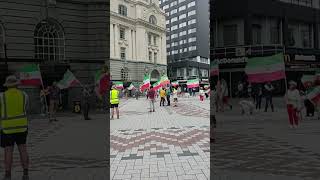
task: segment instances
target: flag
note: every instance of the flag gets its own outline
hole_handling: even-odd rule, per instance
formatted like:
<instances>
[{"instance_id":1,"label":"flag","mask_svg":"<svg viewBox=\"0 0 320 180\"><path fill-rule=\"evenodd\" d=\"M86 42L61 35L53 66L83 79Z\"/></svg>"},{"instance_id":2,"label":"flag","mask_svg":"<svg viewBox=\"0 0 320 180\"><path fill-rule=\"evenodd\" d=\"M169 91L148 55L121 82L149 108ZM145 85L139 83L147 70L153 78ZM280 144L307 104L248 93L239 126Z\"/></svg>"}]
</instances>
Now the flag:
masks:
<instances>
[{"instance_id":1,"label":"flag","mask_svg":"<svg viewBox=\"0 0 320 180\"><path fill-rule=\"evenodd\" d=\"M131 83L129 87L128 86L128 90L134 90L135 88L135 86Z\"/></svg>"},{"instance_id":2,"label":"flag","mask_svg":"<svg viewBox=\"0 0 320 180\"><path fill-rule=\"evenodd\" d=\"M38 65L34 64L30 64L32 65L28 65L22 68L19 73L21 85L30 86L41 86L42 84L42 79L40 70Z\"/></svg>"},{"instance_id":3,"label":"flag","mask_svg":"<svg viewBox=\"0 0 320 180\"><path fill-rule=\"evenodd\" d=\"M150 82L150 75L149 74L145 74L144 78L143 83L140 87L140 91L142 92L151 87L149 86L151 85Z\"/></svg>"},{"instance_id":4,"label":"flag","mask_svg":"<svg viewBox=\"0 0 320 180\"><path fill-rule=\"evenodd\" d=\"M156 91L160 89L163 85L162 86L161 81L159 81L153 84L153 89Z\"/></svg>"},{"instance_id":5,"label":"flag","mask_svg":"<svg viewBox=\"0 0 320 180\"><path fill-rule=\"evenodd\" d=\"M315 87L309 91L310 92L306 95L307 99L308 99L313 102L316 103L318 103L320 100L320 86L317 86Z\"/></svg>"},{"instance_id":6,"label":"flag","mask_svg":"<svg viewBox=\"0 0 320 180\"><path fill-rule=\"evenodd\" d=\"M114 84L116 89L123 89L124 88L123 83L124 82L116 81L112 83Z\"/></svg>"},{"instance_id":7,"label":"flag","mask_svg":"<svg viewBox=\"0 0 320 180\"><path fill-rule=\"evenodd\" d=\"M199 80L197 79L191 79L193 80L188 80L187 82L187 86L188 88L192 88L199 87Z\"/></svg>"},{"instance_id":8,"label":"flag","mask_svg":"<svg viewBox=\"0 0 320 180\"><path fill-rule=\"evenodd\" d=\"M67 70L64 75L62 80L60 80L57 84L57 86L61 89L66 89L74 86L80 83L74 75L70 70Z\"/></svg>"},{"instance_id":9,"label":"flag","mask_svg":"<svg viewBox=\"0 0 320 180\"><path fill-rule=\"evenodd\" d=\"M218 65L217 61L212 61L214 62L210 65L213 65L211 67L210 76L219 76L219 63Z\"/></svg>"},{"instance_id":10,"label":"flag","mask_svg":"<svg viewBox=\"0 0 320 180\"><path fill-rule=\"evenodd\" d=\"M162 85L166 85L170 84L170 80L168 79L167 75L163 75L161 78L161 80L160 80Z\"/></svg>"},{"instance_id":11,"label":"flag","mask_svg":"<svg viewBox=\"0 0 320 180\"><path fill-rule=\"evenodd\" d=\"M175 81L170 84L174 87L179 86L179 85L178 81Z\"/></svg>"},{"instance_id":12,"label":"flag","mask_svg":"<svg viewBox=\"0 0 320 180\"><path fill-rule=\"evenodd\" d=\"M266 57L256 57L248 59L247 66L246 64L245 71L248 77L248 81L252 83L261 83L265 82L278 80L283 79L286 77L285 70L285 66L284 61L283 54L279 54L275 55Z\"/></svg>"},{"instance_id":13,"label":"flag","mask_svg":"<svg viewBox=\"0 0 320 180\"><path fill-rule=\"evenodd\" d=\"M301 81L305 87L309 85L307 84L313 84L313 82L315 78L315 76L311 75L303 75L303 78L302 76Z\"/></svg>"},{"instance_id":14,"label":"flag","mask_svg":"<svg viewBox=\"0 0 320 180\"><path fill-rule=\"evenodd\" d=\"M110 81L110 75L106 73L105 73L101 70L100 70L96 72L95 77L95 83L97 87L98 85L98 91L100 95L105 95L109 89Z\"/></svg>"}]
</instances>

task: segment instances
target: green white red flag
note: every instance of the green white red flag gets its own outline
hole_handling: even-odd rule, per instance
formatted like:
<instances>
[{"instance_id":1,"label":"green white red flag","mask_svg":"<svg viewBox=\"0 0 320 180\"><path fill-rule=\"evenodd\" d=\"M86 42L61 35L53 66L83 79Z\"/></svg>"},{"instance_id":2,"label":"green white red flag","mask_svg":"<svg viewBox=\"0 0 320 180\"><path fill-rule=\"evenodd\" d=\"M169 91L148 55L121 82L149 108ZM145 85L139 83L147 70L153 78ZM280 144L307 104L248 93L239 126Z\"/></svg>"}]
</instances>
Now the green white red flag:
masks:
<instances>
[{"instance_id":1,"label":"green white red flag","mask_svg":"<svg viewBox=\"0 0 320 180\"><path fill-rule=\"evenodd\" d=\"M162 88L160 87L164 86L160 83L162 82L160 81L157 82L153 84L153 89L156 91L160 89Z\"/></svg>"},{"instance_id":2,"label":"green white red flag","mask_svg":"<svg viewBox=\"0 0 320 180\"><path fill-rule=\"evenodd\" d=\"M313 102L315 103L319 103L320 101L320 86L317 86L315 87L311 90L309 92L306 96L307 98L308 99Z\"/></svg>"},{"instance_id":3,"label":"green white red flag","mask_svg":"<svg viewBox=\"0 0 320 180\"><path fill-rule=\"evenodd\" d=\"M170 84L174 87L179 86L179 85L178 81L175 81Z\"/></svg>"},{"instance_id":4,"label":"green white red flag","mask_svg":"<svg viewBox=\"0 0 320 180\"><path fill-rule=\"evenodd\" d=\"M193 80L188 80L187 83L187 87L190 88L194 88L199 87L199 79L191 79Z\"/></svg>"},{"instance_id":5,"label":"green white red flag","mask_svg":"<svg viewBox=\"0 0 320 180\"><path fill-rule=\"evenodd\" d=\"M128 90L134 90L135 88L135 86L131 83L129 87L128 86Z\"/></svg>"},{"instance_id":6,"label":"green white red flag","mask_svg":"<svg viewBox=\"0 0 320 180\"><path fill-rule=\"evenodd\" d=\"M116 81L112 83L114 84L116 89L123 89L124 88L123 83L124 82Z\"/></svg>"},{"instance_id":7,"label":"green white red flag","mask_svg":"<svg viewBox=\"0 0 320 180\"><path fill-rule=\"evenodd\" d=\"M285 70L284 57L282 53L281 54L277 54L272 56L264 57L257 57L249 58L246 66L245 71L248 77L248 81L252 83L262 83L270 81L274 81L278 80L283 79L286 77Z\"/></svg>"},{"instance_id":8,"label":"green white red flag","mask_svg":"<svg viewBox=\"0 0 320 180\"><path fill-rule=\"evenodd\" d=\"M95 83L98 88L96 91L98 92L100 96L103 95L104 95L108 92L110 84L110 75L106 73L101 70L100 70L96 72L95 77Z\"/></svg>"},{"instance_id":9,"label":"green white red flag","mask_svg":"<svg viewBox=\"0 0 320 180\"><path fill-rule=\"evenodd\" d=\"M145 74L144 78L143 83L140 87L140 91L143 92L147 89L150 88L151 84L150 83L150 75L149 74Z\"/></svg>"},{"instance_id":10,"label":"green white red flag","mask_svg":"<svg viewBox=\"0 0 320 180\"><path fill-rule=\"evenodd\" d=\"M30 64L32 65L27 65L22 68L19 73L20 79L20 81L21 85L30 86L41 86L42 84L42 79L40 70L39 66L35 64Z\"/></svg>"},{"instance_id":11,"label":"green white red flag","mask_svg":"<svg viewBox=\"0 0 320 180\"><path fill-rule=\"evenodd\" d=\"M60 80L57 84L57 86L61 89L66 89L72 87L73 87L79 84L80 82L74 75L70 70L67 70L64 75L62 80Z\"/></svg>"},{"instance_id":12,"label":"green white red flag","mask_svg":"<svg viewBox=\"0 0 320 180\"><path fill-rule=\"evenodd\" d=\"M315 79L315 76L313 75L303 75L303 78L302 76L301 81L305 87L309 85L312 85Z\"/></svg>"},{"instance_id":13,"label":"green white red flag","mask_svg":"<svg viewBox=\"0 0 320 180\"><path fill-rule=\"evenodd\" d=\"M210 76L219 76L219 65L217 61L213 61L211 64Z\"/></svg>"},{"instance_id":14,"label":"green white red flag","mask_svg":"<svg viewBox=\"0 0 320 180\"><path fill-rule=\"evenodd\" d=\"M170 84L170 80L168 79L167 75L163 75L161 78L161 80L160 80L162 85L166 85Z\"/></svg>"}]
</instances>

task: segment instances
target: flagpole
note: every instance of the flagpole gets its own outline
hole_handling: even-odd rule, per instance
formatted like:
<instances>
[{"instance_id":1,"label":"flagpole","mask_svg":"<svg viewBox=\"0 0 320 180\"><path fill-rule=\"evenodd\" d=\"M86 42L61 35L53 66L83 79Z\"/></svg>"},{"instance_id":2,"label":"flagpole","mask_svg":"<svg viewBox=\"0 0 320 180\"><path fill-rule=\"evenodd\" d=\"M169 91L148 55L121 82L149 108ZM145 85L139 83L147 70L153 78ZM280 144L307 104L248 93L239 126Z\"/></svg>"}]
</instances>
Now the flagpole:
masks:
<instances>
[{"instance_id":1,"label":"flagpole","mask_svg":"<svg viewBox=\"0 0 320 180\"><path fill-rule=\"evenodd\" d=\"M39 74L40 72L40 78L42 89L42 90L44 93L44 99L46 108L46 112L48 120L50 120L50 119L49 115L48 117L49 109L47 101L47 96L46 98L47 95L45 91L44 84L43 83L41 71L40 66L40 64L38 64ZM41 94L40 97L41 99Z\"/></svg>"}]
</instances>

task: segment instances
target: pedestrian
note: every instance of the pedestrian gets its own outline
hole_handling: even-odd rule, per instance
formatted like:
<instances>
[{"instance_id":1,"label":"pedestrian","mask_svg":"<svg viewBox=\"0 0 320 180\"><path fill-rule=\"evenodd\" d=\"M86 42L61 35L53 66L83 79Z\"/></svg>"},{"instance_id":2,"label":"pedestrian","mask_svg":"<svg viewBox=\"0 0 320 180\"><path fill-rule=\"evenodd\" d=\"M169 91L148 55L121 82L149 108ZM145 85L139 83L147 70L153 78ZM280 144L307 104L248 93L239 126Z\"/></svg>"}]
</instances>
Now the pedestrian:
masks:
<instances>
[{"instance_id":1,"label":"pedestrian","mask_svg":"<svg viewBox=\"0 0 320 180\"><path fill-rule=\"evenodd\" d=\"M205 95L203 88L204 87L200 87L199 93L200 101L204 101L204 97Z\"/></svg>"},{"instance_id":2,"label":"pedestrian","mask_svg":"<svg viewBox=\"0 0 320 180\"><path fill-rule=\"evenodd\" d=\"M243 97L243 83L240 81L239 80L238 87L238 97L241 98Z\"/></svg>"},{"instance_id":3,"label":"pedestrian","mask_svg":"<svg viewBox=\"0 0 320 180\"><path fill-rule=\"evenodd\" d=\"M47 99L48 91L44 89L40 91L40 95L41 111L41 116L45 116L48 114L48 110L47 106L48 107L47 101L46 97Z\"/></svg>"},{"instance_id":4,"label":"pedestrian","mask_svg":"<svg viewBox=\"0 0 320 180\"><path fill-rule=\"evenodd\" d=\"M84 87L83 86L82 93L82 99L83 115L85 120L91 120L91 118L89 118L90 102L91 93L88 86Z\"/></svg>"},{"instance_id":5,"label":"pedestrian","mask_svg":"<svg viewBox=\"0 0 320 180\"><path fill-rule=\"evenodd\" d=\"M256 99L255 101L256 105L256 109L259 109L260 111L261 107L262 100L263 94L263 90L261 85L260 84L258 88L257 89L256 96L255 100Z\"/></svg>"},{"instance_id":6,"label":"pedestrian","mask_svg":"<svg viewBox=\"0 0 320 180\"><path fill-rule=\"evenodd\" d=\"M266 83L264 87L265 89L265 100L266 102L265 107L265 111L266 113L270 104L271 108L272 112L274 112L273 98L273 94L274 88L270 81Z\"/></svg>"},{"instance_id":7,"label":"pedestrian","mask_svg":"<svg viewBox=\"0 0 320 180\"><path fill-rule=\"evenodd\" d=\"M58 86L57 87L57 82L53 81L51 88L50 86L48 90L49 96L49 101L50 105L49 110L49 122L58 121L56 117L56 113L59 105L60 97L60 90Z\"/></svg>"},{"instance_id":8,"label":"pedestrian","mask_svg":"<svg viewBox=\"0 0 320 180\"><path fill-rule=\"evenodd\" d=\"M160 102L160 106L164 106L166 94L165 88L163 87L160 91L160 99L161 97Z\"/></svg>"},{"instance_id":9,"label":"pedestrian","mask_svg":"<svg viewBox=\"0 0 320 180\"><path fill-rule=\"evenodd\" d=\"M149 98L150 106L150 111L148 112L155 112L155 107L154 103L155 103L156 92L153 88L153 86L151 86L147 93L147 97Z\"/></svg>"},{"instance_id":10,"label":"pedestrian","mask_svg":"<svg viewBox=\"0 0 320 180\"><path fill-rule=\"evenodd\" d=\"M110 102L112 111L111 114L111 120L115 119L114 118L114 112L116 109L117 119L119 119L119 102L120 104L119 96L119 92L116 88L114 84L112 87L112 90L110 92Z\"/></svg>"},{"instance_id":11,"label":"pedestrian","mask_svg":"<svg viewBox=\"0 0 320 180\"><path fill-rule=\"evenodd\" d=\"M178 97L178 92L176 88L173 88L173 97L174 101L173 99L174 105L174 107L177 107Z\"/></svg>"},{"instance_id":12,"label":"pedestrian","mask_svg":"<svg viewBox=\"0 0 320 180\"><path fill-rule=\"evenodd\" d=\"M137 90L135 90L135 97L137 101L139 98L139 91Z\"/></svg>"},{"instance_id":13,"label":"pedestrian","mask_svg":"<svg viewBox=\"0 0 320 180\"><path fill-rule=\"evenodd\" d=\"M252 84L249 82L247 89L248 97L251 98L252 96Z\"/></svg>"},{"instance_id":14,"label":"pedestrian","mask_svg":"<svg viewBox=\"0 0 320 180\"><path fill-rule=\"evenodd\" d=\"M4 169L5 171L4 180L11 180L11 174L13 159L14 145L17 144L18 148L20 154L21 164L23 168L23 173L22 180L28 180L29 178L28 170L29 166L29 157L27 151L27 146L26 146L28 130L28 124L27 111L29 102L28 95L24 92L18 89L19 82L15 76L7 76L4 86L8 88L5 92L0 94L0 110L1 128L1 147L4 148Z\"/></svg>"},{"instance_id":15,"label":"pedestrian","mask_svg":"<svg viewBox=\"0 0 320 180\"><path fill-rule=\"evenodd\" d=\"M195 97L196 95L196 88L192 88L192 96Z\"/></svg>"},{"instance_id":16,"label":"pedestrian","mask_svg":"<svg viewBox=\"0 0 320 180\"><path fill-rule=\"evenodd\" d=\"M221 81L221 88L222 104L221 109L222 107L222 111L224 111L224 107L225 105L229 106L230 110L232 110L232 106L229 102L229 96L228 87L226 82L223 78Z\"/></svg>"},{"instance_id":17,"label":"pedestrian","mask_svg":"<svg viewBox=\"0 0 320 180\"><path fill-rule=\"evenodd\" d=\"M170 87L167 87L166 92L167 106L170 106L170 102L171 92Z\"/></svg>"},{"instance_id":18,"label":"pedestrian","mask_svg":"<svg viewBox=\"0 0 320 180\"><path fill-rule=\"evenodd\" d=\"M297 83L293 81L290 81L289 84L289 88L287 91L286 98L287 110L289 118L290 127L293 128L298 127L299 122L298 115L300 113L301 107L301 97L299 91L295 88L297 87Z\"/></svg>"},{"instance_id":19,"label":"pedestrian","mask_svg":"<svg viewBox=\"0 0 320 180\"><path fill-rule=\"evenodd\" d=\"M315 107L313 103L307 98L304 99L304 103L306 110L306 117L314 117L315 111ZM312 85L307 85L306 88L305 95L306 95L312 91Z\"/></svg>"}]
</instances>

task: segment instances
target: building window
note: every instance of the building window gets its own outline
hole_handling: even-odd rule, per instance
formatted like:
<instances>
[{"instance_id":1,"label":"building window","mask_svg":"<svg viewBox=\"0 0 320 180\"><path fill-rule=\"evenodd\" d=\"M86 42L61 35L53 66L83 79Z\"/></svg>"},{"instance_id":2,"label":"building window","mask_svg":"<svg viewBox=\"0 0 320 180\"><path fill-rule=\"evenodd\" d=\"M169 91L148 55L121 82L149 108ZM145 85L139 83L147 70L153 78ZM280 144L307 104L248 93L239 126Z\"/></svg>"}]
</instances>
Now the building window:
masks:
<instances>
[{"instance_id":1,"label":"building window","mask_svg":"<svg viewBox=\"0 0 320 180\"><path fill-rule=\"evenodd\" d=\"M5 46L4 48L5 44L5 32L4 28L1 23L0 21L0 58L5 58Z\"/></svg>"},{"instance_id":2,"label":"building window","mask_svg":"<svg viewBox=\"0 0 320 180\"><path fill-rule=\"evenodd\" d=\"M125 40L125 29L124 28L120 28L119 32L120 36L121 41L122 40Z\"/></svg>"},{"instance_id":3,"label":"building window","mask_svg":"<svg viewBox=\"0 0 320 180\"><path fill-rule=\"evenodd\" d=\"M178 3L186 2L185 1L185 0L179 0Z\"/></svg>"},{"instance_id":4,"label":"building window","mask_svg":"<svg viewBox=\"0 0 320 180\"><path fill-rule=\"evenodd\" d=\"M193 51L197 49L196 46L190 46L189 49L189 51Z\"/></svg>"},{"instance_id":5,"label":"building window","mask_svg":"<svg viewBox=\"0 0 320 180\"><path fill-rule=\"evenodd\" d=\"M53 20L49 20L43 21L36 26L36 29L34 34L35 54L35 58L50 61L55 61L64 60L65 58L65 39L63 29L58 23Z\"/></svg>"},{"instance_id":6,"label":"building window","mask_svg":"<svg viewBox=\"0 0 320 180\"><path fill-rule=\"evenodd\" d=\"M182 11L186 9L186 5L179 7L179 11Z\"/></svg>"},{"instance_id":7,"label":"building window","mask_svg":"<svg viewBox=\"0 0 320 180\"><path fill-rule=\"evenodd\" d=\"M261 32L262 30L261 25L255 24L253 24L252 27L252 44L255 45L261 44Z\"/></svg>"},{"instance_id":8,"label":"building window","mask_svg":"<svg viewBox=\"0 0 320 180\"><path fill-rule=\"evenodd\" d=\"M153 52L149 51L149 61L152 62L152 53Z\"/></svg>"},{"instance_id":9,"label":"building window","mask_svg":"<svg viewBox=\"0 0 320 180\"><path fill-rule=\"evenodd\" d=\"M305 48L312 48L312 34L311 36L312 32L310 27L310 29L308 28L304 29L302 29L301 33L302 43L302 47Z\"/></svg>"},{"instance_id":10,"label":"building window","mask_svg":"<svg viewBox=\"0 0 320 180\"><path fill-rule=\"evenodd\" d=\"M183 14L179 16L179 20L181 20L185 18L186 18L186 14Z\"/></svg>"},{"instance_id":11,"label":"building window","mask_svg":"<svg viewBox=\"0 0 320 180\"><path fill-rule=\"evenodd\" d=\"M193 11L188 12L188 16L191 16L196 14L196 11L195 10L191 10Z\"/></svg>"},{"instance_id":12,"label":"building window","mask_svg":"<svg viewBox=\"0 0 320 180\"><path fill-rule=\"evenodd\" d=\"M170 6L171 7L177 5L177 1L175 1L171 3Z\"/></svg>"},{"instance_id":13,"label":"building window","mask_svg":"<svg viewBox=\"0 0 320 180\"><path fill-rule=\"evenodd\" d=\"M270 33L271 33L270 40L272 44L280 44L280 31L279 27L272 27Z\"/></svg>"},{"instance_id":14,"label":"building window","mask_svg":"<svg viewBox=\"0 0 320 180\"><path fill-rule=\"evenodd\" d=\"M120 56L121 60L125 60L126 58L126 48L125 47L121 47L120 50Z\"/></svg>"},{"instance_id":15,"label":"building window","mask_svg":"<svg viewBox=\"0 0 320 180\"><path fill-rule=\"evenodd\" d=\"M122 68L121 71L121 80L123 81L127 81L128 79L128 73L129 75L128 71L129 72L128 68L124 67L126 68Z\"/></svg>"},{"instance_id":16,"label":"building window","mask_svg":"<svg viewBox=\"0 0 320 180\"><path fill-rule=\"evenodd\" d=\"M179 33L179 35L180 37L186 35L187 34L186 31L183 31Z\"/></svg>"},{"instance_id":17,"label":"building window","mask_svg":"<svg viewBox=\"0 0 320 180\"><path fill-rule=\"evenodd\" d=\"M167 25L171 22L169 20L166 20L166 25Z\"/></svg>"},{"instance_id":18,"label":"building window","mask_svg":"<svg viewBox=\"0 0 320 180\"><path fill-rule=\"evenodd\" d=\"M176 30L179 28L177 27L179 26L175 25L171 27L171 31Z\"/></svg>"},{"instance_id":19,"label":"building window","mask_svg":"<svg viewBox=\"0 0 320 180\"><path fill-rule=\"evenodd\" d=\"M237 39L237 25L225 25L223 28L223 36L224 46L228 46L237 45L238 40Z\"/></svg>"},{"instance_id":20,"label":"building window","mask_svg":"<svg viewBox=\"0 0 320 180\"><path fill-rule=\"evenodd\" d=\"M163 5L163 10L165 10L169 8L169 5L165 5L164 7Z\"/></svg>"},{"instance_id":21,"label":"building window","mask_svg":"<svg viewBox=\"0 0 320 180\"><path fill-rule=\"evenodd\" d=\"M195 42L196 41L196 37L191 37L193 38L189 38L188 42L191 43L191 42Z\"/></svg>"},{"instance_id":22,"label":"building window","mask_svg":"<svg viewBox=\"0 0 320 180\"><path fill-rule=\"evenodd\" d=\"M172 34L171 37L171 39L177 38L178 36L178 34Z\"/></svg>"},{"instance_id":23,"label":"building window","mask_svg":"<svg viewBox=\"0 0 320 180\"><path fill-rule=\"evenodd\" d=\"M155 51L154 56L154 63L157 63L157 53Z\"/></svg>"},{"instance_id":24,"label":"building window","mask_svg":"<svg viewBox=\"0 0 320 180\"><path fill-rule=\"evenodd\" d=\"M186 26L186 22L182 22L184 23L179 24L179 28L182 28Z\"/></svg>"},{"instance_id":25,"label":"building window","mask_svg":"<svg viewBox=\"0 0 320 180\"><path fill-rule=\"evenodd\" d=\"M155 16L153 15L152 14L149 18L149 23L152 23L150 24L156 25L157 24L157 20Z\"/></svg>"},{"instance_id":26,"label":"building window","mask_svg":"<svg viewBox=\"0 0 320 180\"><path fill-rule=\"evenodd\" d=\"M170 14L172 15L177 13L177 9L172 9L174 10L171 10Z\"/></svg>"},{"instance_id":27,"label":"building window","mask_svg":"<svg viewBox=\"0 0 320 180\"><path fill-rule=\"evenodd\" d=\"M193 19L188 21L188 25L195 24L196 23L196 19Z\"/></svg>"},{"instance_id":28,"label":"building window","mask_svg":"<svg viewBox=\"0 0 320 180\"><path fill-rule=\"evenodd\" d=\"M192 28L194 29L189 29L188 32L188 34L191 34L196 32L196 28Z\"/></svg>"},{"instance_id":29,"label":"building window","mask_svg":"<svg viewBox=\"0 0 320 180\"><path fill-rule=\"evenodd\" d=\"M177 21L177 17L175 17L171 19L171 23L176 22Z\"/></svg>"},{"instance_id":30,"label":"building window","mask_svg":"<svg viewBox=\"0 0 320 180\"><path fill-rule=\"evenodd\" d=\"M127 16L127 7L123 5L119 5L118 10L118 12L120 15Z\"/></svg>"},{"instance_id":31,"label":"building window","mask_svg":"<svg viewBox=\"0 0 320 180\"><path fill-rule=\"evenodd\" d=\"M148 45L151 45L152 43L152 36L150 32L148 35Z\"/></svg>"},{"instance_id":32,"label":"building window","mask_svg":"<svg viewBox=\"0 0 320 180\"><path fill-rule=\"evenodd\" d=\"M156 47L157 43L157 37L155 36L153 38L154 44Z\"/></svg>"},{"instance_id":33,"label":"building window","mask_svg":"<svg viewBox=\"0 0 320 180\"><path fill-rule=\"evenodd\" d=\"M188 4L188 8L195 6L195 1L191 2Z\"/></svg>"}]
</instances>

